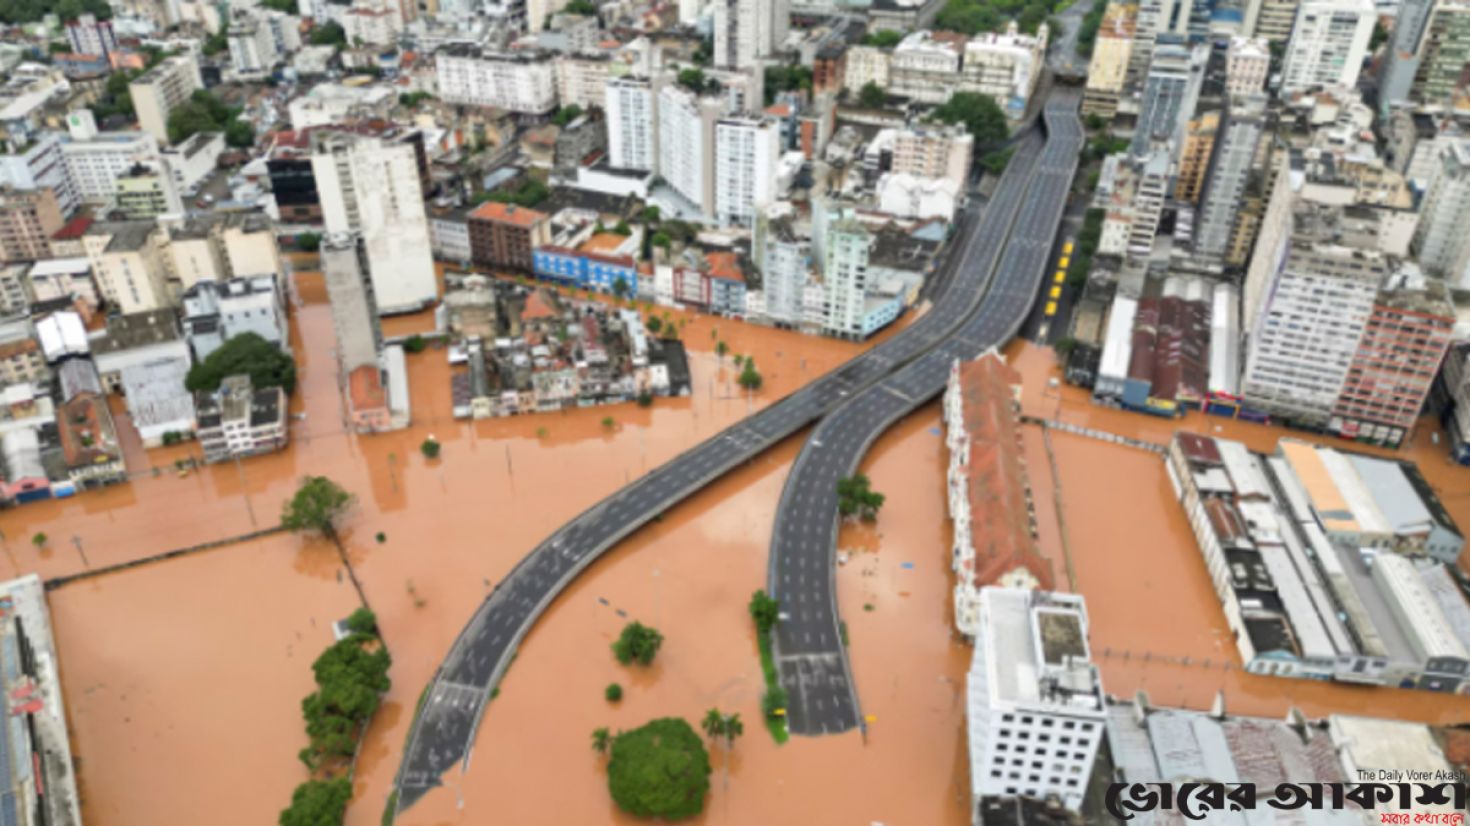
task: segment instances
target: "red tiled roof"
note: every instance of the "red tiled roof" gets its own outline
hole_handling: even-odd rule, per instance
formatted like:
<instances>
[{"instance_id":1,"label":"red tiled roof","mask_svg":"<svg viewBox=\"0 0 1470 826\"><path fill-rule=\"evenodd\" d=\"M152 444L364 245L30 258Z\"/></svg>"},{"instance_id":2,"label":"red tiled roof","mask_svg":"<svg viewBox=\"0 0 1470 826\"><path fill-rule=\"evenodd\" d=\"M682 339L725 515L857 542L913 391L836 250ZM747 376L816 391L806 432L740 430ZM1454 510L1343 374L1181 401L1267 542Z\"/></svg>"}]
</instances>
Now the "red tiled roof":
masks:
<instances>
[{"instance_id":1,"label":"red tiled roof","mask_svg":"<svg viewBox=\"0 0 1470 826\"><path fill-rule=\"evenodd\" d=\"M970 439L968 494L975 569L971 573L976 586L990 585L1018 567L1029 571L1046 591L1053 588L1053 573L1049 562L1041 556L1032 532L1028 489L1013 388L1021 383L1021 376L994 353L960 364L959 375L964 424Z\"/></svg>"},{"instance_id":2,"label":"red tiled roof","mask_svg":"<svg viewBox=\"0 0 1470 826\"><path fill-rule=\"evenodd\" d=\"M349 379L349 396L353 413L371 410L381 410L387 407L386 393L382 385L380 372L378 368L372 365L362 365L351 372Z\"/></svg>"},{"instance_id":3,"label":"red tiled roof","mask_svg":"<svg viewBox=\"0 0 1470 826\"><path fill-rule=\"evenodd\" d=\"M789 104L785 103L773 105L765 109L766 114L782 117L789 117L791 114L791 108Z\"/></svg>"},{"instance_id":4,"label":"red tiled roof","mask_svg":"<svg viewBox=\"0 0 1470 826\"><path fill-rule=\"evenodd\" d=\"M544 289L537 289L528 296L521 316L523 321L557 317L558 313Z\"/></svg>"},{"instance_id":5,"label":"red tiled roof","mask_svg":"<svg viewBox=\"0 0 1470 826\"><path fill-rule=\"evenodd\" d=\"M745 282L745 276L739 265L736 254L732 252L711 252L706 255L709 277L741 282Z\"/></svg>"},{"instance_id":6,"label":"red tiled roof","mask_svg":"<svg viewBox=\"0 0 1470 826\"><path fill-rule=\"evenodd\" d=\"M530 227L547 218L545 214L528 208L492 201L487 201L470 213L470 218L512 224L523 227Z\"/></svg>"},{"instance_id":7,"label":"red tiled roof","mask_svg":"<svg viewBox=\"0 0 1470 826\"><path fill-rule=\"evenodd\" d=\"M67 223L52 236L52 240L69 240L81 238L94 221L91 217L83 216L78 216Z\"/></svg>"}]
</instances>

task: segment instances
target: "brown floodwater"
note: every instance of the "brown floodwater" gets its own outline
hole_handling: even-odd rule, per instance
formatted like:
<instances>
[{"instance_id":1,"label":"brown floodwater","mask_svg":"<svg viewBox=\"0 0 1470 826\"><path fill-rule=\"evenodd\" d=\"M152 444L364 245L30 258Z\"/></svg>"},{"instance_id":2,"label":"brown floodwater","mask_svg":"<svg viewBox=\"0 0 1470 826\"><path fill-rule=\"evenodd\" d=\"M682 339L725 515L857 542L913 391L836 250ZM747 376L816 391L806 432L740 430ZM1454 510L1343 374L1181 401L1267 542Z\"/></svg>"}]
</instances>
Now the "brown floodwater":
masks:
<instances>
[{"instance_id":1,"label":"brown floodwater","mask_svg":"<svg viewBox=\"0 0 1470 826\"><path fill-rule=\"evenodd\" d=\"M760 669L745 602L764 582L772 511L799 440L791 440L679 506L601 559L555 603L528 638L485 717L467 775L454 770L401 823L625 823L607 796L601 761L588 747L593 727L627 728L669 713L696 719L710 706L741 713L747 731L730 756L717 747L705 823L965 823L964 676L971 652L952 633L943 447L937 406L929 405L879 440L863 467L889 499L876 527L844 529L839 542L852 556L837 574L862 709L874 717L866 742L857 734L773 744L759 721ZM358 505L344 526L345 544L394 655L393 687L363 746L349 824L378 824L416 700L466 618L511 566L558 525L637 475L855 354L861 346L690 315L684 333L695 377L693 397L471 423L451 419L445 354L434 349L410 357L415 426L407 431L362 438L347 435L336 385L331 320L319 276L298 275L292 337L300 368L289 451L180 475L172 464L196 445L144 451L123 426L134 483L0 513L0 575L35 571L47 578L83 569L74 535L94 568L269 526L303 474L327 474L357 495ZM336 557L318 542L279 535L65 587L52 595L61 667L89 822L269 824L307 773L294 756L304 741L298 703L311 690L310 660L331 641L324 627L356 602ZM1040 430L1028 427L1026 442L1045 551L1063 573L1068 555L1089 607L1109 692L1126 696L1143 687L1158 701L1204 706L1222 686L1231 710L1279 714L1292 702L1311 714L1344 709L1420 719L1461 719L1465 701L1412 692L1366 691L1138 659L1144 654L1219 658L1222 617L1156 457L1054 433L1053 440L1064 504L1065 554ZM1071 389L1046 394L1050 351L1013 348L1031 411L1163 442L1177 423L1095 408ZM633 671L616 665L607 646L625 620L617 611L657 625L668 637L655 667ZM1470 521L1470 472L1446 464L1424 430L1413 449L1429 477L1463 525ZM749 400L734 386L730 360L714 356L715 338L757 358L767 388ZM1280 431L1224 422L1224 434L1267 449ZM390 335L429 329L427 313L390 321ZM431 433L444 444L440 460L426 461L417 447ZM620 706L606 704L601 689L616 680L627 690ZM1131 487L1125 508L1105 495L1124 478ZM1218 421L1195 416L1183 426L1204 428ZM50 537L38 552L29 539L38 530Z\"/></svg>"},{"instance_id":2,"label":"brown floodwater","mask_svg":"<svg viewBox=\"0 0 1470 826\"><path fill-rule=\"evenodd\" d=\"M291 339L300 366L290 449L281 453L180 474L174 460L198 453L196 445L144 451L125 419L120 423L134 481L72 498L36 503L0 513L0 575L36 572L47 578L139 558L270 526L301 475L326 474L357 495L358 504L343 526L349 552L395 657L395 690L377 718L358 767L362 799L352 816L377 819L399 754L410 708L464 622L492 584L552 529L633 478L859 352L863 346L682 313L696 390L688 399L660 399L648 410L629 404L472 423L450 417L449 370L442 350L410 356L415 426L407 431L358 439L346 433L333 360L334 333L319 274L297 277ZM294 756L304 741L298 703L311 689L310 661L331 639L324 636L286 658L282 635L340 615L352 604L335 557L296 537L279 536L72 585L57 592L56 620L64 692L78 709L72 717L87 817L111 824L194 822L253 824L272 822L306 772ZM736 388L731 360L713 354L716 339L726 340L731 352L754 356L767 384L751 398ZM105 699L99 672L122 657L137 657L138 668L128 668L127 699ZM235 772L219 772L220 756L249 753L249 784ZM394 334L429 329L428 313L389 322ZM417 447L431 433L445 445L438 461L424 460ZM194 639L218 645L218 658L185 655ZM249 737L224 722L250 719ZM220 714L218 723L195 723L194 714ZM38 531L49 537L39 551L30 540ZM102 656L90 641L109 641ZM188 697L214 699L188 707Z\"/></svg>"}]
</instances>

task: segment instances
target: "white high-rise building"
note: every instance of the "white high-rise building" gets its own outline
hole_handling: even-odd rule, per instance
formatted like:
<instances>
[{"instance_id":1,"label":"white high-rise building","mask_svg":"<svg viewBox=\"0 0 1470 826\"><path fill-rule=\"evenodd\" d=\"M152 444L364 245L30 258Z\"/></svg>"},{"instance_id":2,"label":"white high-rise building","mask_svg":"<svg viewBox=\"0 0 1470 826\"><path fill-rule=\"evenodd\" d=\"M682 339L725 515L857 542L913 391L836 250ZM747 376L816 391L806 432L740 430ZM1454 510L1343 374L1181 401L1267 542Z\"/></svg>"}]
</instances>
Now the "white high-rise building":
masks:
<instances>
[{"instance_id":1,"label":"white high-rise building","mask_svg":"<svg viewBox=\"0 0 1470 826\"><path fill-rule=\"evenodd\" d=\"M661 87L658 94L657 127L657 172L671 187L705 215L711 215L715 206L715 162L715 124L724 113L724 105L719 99L699 96L680 86L669 84Z\"/></svg>"},{"instance_id":2,"label":"white high-rise building","mask_svg":"<svg viewBox=\"0 0 1470 826\"><path fill-rule=\"evenodd\" d=\"M609 80L605 87L604 109L606 118L609 163L613 168L651 171L655 169L657 158L655 97L652 85L647 79L620 78Z\"/></svg>"},{"instance_id":3,"label":"white high-rise building","mask_svg":"<svg viewBox=\"0 0 1470 826\"><path fill-rule=\"evenodd\" d=\"M772 55L781 48L789 32L790 13L789 0L714 0L714 62L716 66L735 69L747 69L756 66L758 61Z\"/></svg>"},{"instance_id":4,"label":"white high-rise building","mask_svg":"<svg viewBox=\"0 0 1470 826\"><path fill-rule=\"evenodd\" d=\"M449 103L496 107L510 111L533 114L549 113L557 107L556 74L550 53L515 53L483 54L471 47L455 46L437 52L435 62L440 98Z\"/></svg>"},{"instance_id":5,"label":"white high-rise building","mask_svg":"<svg viewBox=\"0 0 1470 826\"><path fill-rule=\"evenodd\" d=\"M714 197L716 220L723 225L751 225L758 209L770 203L775 196L776 171L780 156L781 137L779 123L769 119L728 118L719 121L715 127L715 176Z\"/></svg>"},{"instance_id":6,"label":"white high-rise building","mask_svg":"<svg viewBox=\"0 0 1470 826\"><path fill-rule=\"evenodd\" d=\"M1070 810L1079 811L1105 731L1106 711L1099 672L1090 659L1086 607L1081 595L988 586L980 592L979 631L967 684L967 722L973 811L987 797L1044 799L1054 795Z\"/></svg>"},{"instance_id":7,"label":"white high-rise building","mask_svg":"<svg viewBox=\"0 0 1470 826\"><path fill-rule=\"evenodd\" d=\"M312 135L312 169L321 201L325 230L330 234L357 233L363 240L378 310L384 314L415 311L431 304L438 296L416 148L412 143L353 133L322 131Z\"/></svg>"},{"instance_id":8,"label":"white high-rise building","mask_svg":"<svg viewBox=\"0 0 1470 826\"><path fill-rule=\"evenodd\" d=\"M867 282L867 274L871 237L863 225L852 216L828 216L822 222L825 235L823 252L825 257L823 269L824 307L823 331L827 334L854 339L862 339ZM827 209L822 204L813 209Z\"/></svg>"},{"instance_id":9,"label":"white high-rise building","mask_svg":"<svg viewBox=\"0 0 1470 826\"><path fill-rule=\"evenodd\" d=\"M1376 11L1372 0L1304 0L1298 8L1293 29L1283 61L1282 90L1286 93L1308 89L1315 86L1355 88L1376 22Z\"/></svg>"},{"instance_id":10,"label":"white high-rise building","mask_svg":"<svg viewBox=\"0 0 1470 826\"><path fill-rule=\"evenodd\" d=\"M1425 198L1411 247L1426 270L1445 279L1451 286L1463 289L1470 288L1470 232L1466 217L1470 212L1470 140L1462 140L1451 144L1440 152L1441 170Z\"/></svg>"},{"instance_id":11,"label":"white high-rise building","mask_svg":"<svg viewBox=\"0 0 1470 826\"><path fill-rule=\"evenodd\" d=\"M1246 362L1242 380L1243 394L1251 408L1309 426L1326 427L1345 382L1379 290L1389 270L1381 252L1360 246L1349 246L1340 228L1341 207L1299 202L1288 216L1287 229L1277 242L1284 247L1278 251L1257 249L1256 253L1280 262L1269 283L1246 349Z\"/></svg>"},{"instance_id":12,"label":"white high-rise building","mask_svg":"<svg viewBox=\"0 0 1470 826\"><path fill-rule=\"evenodd\" d=\"M794 327L802 326L804 319L804 294L809 278L810 245L795 233L788 219L782 218L766 218L764 212L759 219L762 223L758 236L760 240L759 260L764 294L766 316L773 323Z\"/></svg>"}]
</instances>

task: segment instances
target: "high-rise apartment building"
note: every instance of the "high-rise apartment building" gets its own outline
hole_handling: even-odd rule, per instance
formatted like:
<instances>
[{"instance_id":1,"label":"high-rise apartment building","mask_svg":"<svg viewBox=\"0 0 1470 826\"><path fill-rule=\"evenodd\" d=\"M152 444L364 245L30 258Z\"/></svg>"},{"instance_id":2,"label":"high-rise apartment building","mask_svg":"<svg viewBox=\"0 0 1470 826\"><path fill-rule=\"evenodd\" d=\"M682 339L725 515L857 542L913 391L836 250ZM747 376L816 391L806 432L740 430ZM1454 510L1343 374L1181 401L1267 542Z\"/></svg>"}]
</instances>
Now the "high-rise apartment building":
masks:
<instances>
[{"instance_id":1,"label":"high-rise apartment building","mask_svg":"<svg viewBox=\"0 0 1470 826\"><path fill-rule=\"evenodd\" d=\"M651 171L656 168L658 154L656 136L656 106L653 85L646 79L618 78L609 80L605 87L604 109L606 118L609 164L612 168Z\"/></svg>"},{"instance_id":2,"label":"high-rise apartment building","mask_svg":"<svg viewBox=\"0 0 1470 826\"><path fill-rule=\"evenodd\" d=\"M1226 63L1226 93L1231 96L1243 96L1263 92L1269 74L1270 52L1268 43L1264 38L1232 37L1227 48Z\"/></svg>"},{"instance_id":3,"label":"high-rise apartment building","mask_svg":"<svg viewBox=\"0 0 1470 826\"><path fill-rule=\"evenodd\" d=\"M1470 3L1465 0L1440 0L1433 8L1420 45L1419 59L1410 93L1411 99L1424 104L1452 108L1456 94L1465 87L1466 67L1470 62Z\"/></svg>"},{"instance_id":4,"label":"high-rise apartment building","mask_svg":"<svg viewBox=\"0 0 1470 826\"><path fill-rule=\"evenodd\" d=\"M1466 216L1470 214L1470 140L1462 140L1450 144L1440 152L1441 170L1423 201L1418 225L1411 243L1411 250L1425 269L1455 287L1465 289L1470 288L1470 234L1467 230Z\"/></svg>"},{"instance_id":5,"label":"high-rise apartment building","mask_svg":"<svg viewBox=\"0 0 1470 826\"><path fill-rule=\"evenodd\" d=\"M1090 658L1086 604L1080 595L988 586L980 592L979 627L967 688L967 727L971 774L972 810L977 811L985 798L1058 798L1066 809L1079 811L1105 731L1106 713L1099 671Z\"/></svg>"},{"instance_id":6,"label":"high-rise apartment building","mask_svg":"<svg viewBox=\"0 0 1470 826\"><path fill-rule=\"evenodd\" d=\"M1386 119L1394 106L1407 102L1419 67L1422 43L1432 9L1438 0L1400 0L1378 83L1379 109L1380 117Z\"/></svg>"},{"instance_id":7,"label":"high-rise apartment building","mask_svg":"<svg viewBox=\"0 0 1470 826\"><path fill-rule=\"evenodd\" d=\"M872 238L862 224L849 215L835 215L825 221L823 284L825 293L823 331L830 335L858 339L862 337L867 281L868 261Z\"/></svg>"},{"instance_id":8,"label":"high-rise apartment building","mask_svg":"<svg viewBox=\"0 0 1470 826\"><path fill-rule=\"evenodd\" d=\"M1197 253L1214 258L1222 258L1230 246L1237 213L1249 178L1255 168L1257 150L1265 125L1266 97L1257 93L1250 96L1232 98L1223 125L1215 142L1195 224L1194 248Z\"/></svg>"},{"instance_id":9,"label":"high-rise apartment building","mask_svg":"<svg viewBox=\"0 0 1470 826\"><path fill-rule=\"evenodd\" d=\"M0 155L0 186L8 186L17 189L37 189L48 188L53 191L64 216L71 216L79 204L78 197L62 153L62 144L56 133L42 132L24 148L11 154Z\"/></svg>"},{"instance_id":10,"label":"high-rise apartment building","mask_svg":"<svg viewBox=\"0 0 1470 826\"><path fill-rule=\"evenodd\" d=\"M1187 203L1196 203L1203 188L1222 118L1222 112L1218 109L1205 109L1189 120L1185 129L1182 143L1180 148L1174 195L1177 200Z\"/></svg>"},{"instance_id":11,"label":"high-rise apartment building","mask_svg":"<svg viewBox=\"0 0 1470 826\"><path fill-rule=\"evenodd\" d=\"M344 131L322 130L312 133L312 169L321 204L324 225L329 234L357 233L365 247L367 264L374 288L377 308L384 313L411 312L428 306L438 297L416 144L389 136L367 135Z\"/></svg>"},{"instance_id":12,"label":"high-rise apartment building","mask_svg":"<svg viewBox=\"0 0 1470 826\"><path fill-rule=\"evenodd\" d=\"M192 55L182 54L166 58L140 77L130 83L129 90L140 127L154 137L161 146L170 144L167 125L170 113L192 97L195 91L204 89L198 64Z\"/></svg>"},{"instance_id":13,"label":"high-rise apartment building","mask_svg":"<svg viewBox=\"0 0 1470 826\"><path fill-rule=\"evenodd\" d=\"M776 53L783 45L789 32L790 16L790 0L714 0L714 62L716 66L734 69L751 69L760 61Z\"/></svg>"},{"instance_id":14,"label":"high-rise apartment building","mask_svg":"<svg viewBox=\"0 0 1470 826\"><path fill-rule=\"evenodd\" d=\"M1145 155L1153 143L1167 143L1171 152L1180 145L1187 120L1186 114L1192 112L1200 91L1208 47L1201 45L1191 48L1181 43L1159 41L1155 46L1144 85L1137 124L1130 148L1131 153L1136 156Z\"/></svg>"},{"instance_id":15,"label":"high-rise apartment building","mask_svg":"<svg viewBox=\"0 0 1470 826\"><path fill-rule=\"evenodd\" d=\"M1350 438L1398 448L1412 433L1449 346L1455 321L1455 310L1445 284L1414 274L1410 276L1396 275L1390 278L1375 300L1329 424L1329 431Z\"/></svg>"},{"instance_id":16,"label":"high-rise apartment building","mask_svg":"<svg viewBox=\"0 0 1470 826\"><path fill-rule=\"evenodd\" d=\"M1353 89L1357 82L1377 18L1373 0L1302 0L1296 14L1296 18L1283 60L1282 89L1286 93L1318 87L1338 87Z\"/></svg>"},{"instance_id":17,"label":"high-rise apartment building","mask_svg":"<svg viewBox=\"0 0 1470 826\"><path fill-rule=\"evenodd\" d=\"M781 140L779 123L771 119L725 118L715 124L715 161L714 210L717 221L723 225L751 225L758 209L768 204L775 198L776 176Z\"/></svg>"},{"instance_id":18,"label":"high-rise apartment building","mask_svg":"<svg viewBox=\"0 0 1470 826\"><path fill-rule=\"evenodd\" d=\"M20 190L0 188L0 263L6 264L42 260L50 257L50 237L63 227L64 221L54 194L50 189Z\"/></svg>"},{"instance_id":19,"label":"high-rise apartment building","mask_svg":"<svg viewBox=\"0 0 1470 826\"><path fill-rule=\"evenodd\" d=\"M1377 249L1350 246L1340 236L1341 208L1302 202L1291 211L1279 268L1268 286L1258 319L1248 342L1242 383L1245 400L1249 407L1303 426L1327 428L1358 350L1358 345L1388 271L1388 262Z\"/></svg>"},{"instance_id":20,"label":"high-rise apartment building","mask_svg":"<svg viewBox=\"0 0 1470 826\"><path fill-rule=\"evenodd\" d=\"M715 209L716 173L716 124L726 111L725 102L718 97L698 95L680 86L670 83L660 87L657 98L657 172L671 187L704 215L712 215Z\"/></svg>"},{"instance_id":21,"label":"high-rise apartment building","mask_svg":"<svg viewBox=\"0 0 1470 826\"><path fill-rule=\"evenodd\" d=\"M538 52L484 53L475 48L458 45L438 51L435 62L440 98L449 103L496 107L509 111L530 114L548 114L557 107L556 75L551 54Z\"/></svg>"},{"instance_id":22,"label":"high-rise apartment building","mask_svg":"<svg viewBox=\"0 0 1470 826\"><path fill-rule=\"evenodd\" d=\"M1127 76L1136 34L1138 7L1137 3L1113 1L1107 4L1097 32L1088 70L1082 107L1083 114L1096 114L1110 119L1116 111Z\"/></svg>"},{"instance_id":23,"label":"high-rise apartment building","mask_svg":"<svg viewBox=\"0 0 1470 826\"><path fill-rule=\"evenodd\" d=\"M73 53L89 55L107 56L118 49L118 42L110 20L97 20L93 14L82 14L77 19L67 22L65 27L68 43Z\"/></svg>"},{"instance_id":24,"label":"high-rise apartment building","mask_svg":"<svg viewBox=\"0 0 1470 826\"><path fill-rule=\"evenodd\" d=\"M1245 27L1242 32L1275 43L1284 43L1291 37L1293 26L1301 0L1259 0L1248 8L1254 12L1254 25ZM1247 23L1251 22L1252 16L1247 14Z\"/></svg>"},{"instance_id":25,"label":"high-rise apartment building","mask_svg":"<svg viewBox=\"0 0 1470 826\"><path fill-rule=\"evenodd\" d=\"M803 295L809 278L810 245L798 235L787 218L767 218L764 213L758 218L759 260L767 319L780 326L801 327L804 317Z\"/></svg>"}]
</instances>

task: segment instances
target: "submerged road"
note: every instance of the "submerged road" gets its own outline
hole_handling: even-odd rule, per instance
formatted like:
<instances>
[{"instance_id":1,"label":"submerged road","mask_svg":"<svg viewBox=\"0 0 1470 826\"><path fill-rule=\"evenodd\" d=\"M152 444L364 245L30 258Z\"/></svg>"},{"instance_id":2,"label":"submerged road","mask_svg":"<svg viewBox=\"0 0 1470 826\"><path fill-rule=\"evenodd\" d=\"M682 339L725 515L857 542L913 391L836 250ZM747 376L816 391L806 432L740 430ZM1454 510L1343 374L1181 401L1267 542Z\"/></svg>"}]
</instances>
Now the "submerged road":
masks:
<instances>
[{"instance_id":1,"label":"submerged road","mask_svg":"<svg viewBox=\"0 0 1470 826\"><path fill-rule=\"evenodd\" d=\"M442 775L456 763L467 763L486 702L506 670L521 639L556 596L595 559L638 528L714 480L805 427L860 392L949 339L975 311L991 272L967 265L991 243L996 250L1004 237L977 231L975 206L962 210L939 273L945 280L929 311L904 330L797 391L688 450L605 499L561 527L523 558L495 588L461 631L424 694L394 785L400 812L442 783ZM1041 140L1033 135L1022 141L1016 155L1034 158Z\"/></svg>"},{"instance_id":2,"label":"submerged road","mask_svg":"<svg viewBox=\"0 0 1470 826\"><path fill-rule=\"evenodd\" d=\"M783 489L773 531L767 590L780 602L781 618L775 629L774 650L781 683L788 693L787 722L792 733L807 735L842 732L862 724L836 604L835 558L838 518L836 488L838 480L853 474L873 441L900 418L941 393L955 360L973 358L1012 339L1027 315L1046 272L1049 253L1062 216L1085 135L1077 118L1078 94L1068 89L1052 94L1043 112L1048 138L1038 157L1033 143L1020 143L988 207L974 246L967 247L963 270L990 282L978 309L937 346L860 392L855 393L821 421L799 455Z\"/></svg>"}]
</instances>

